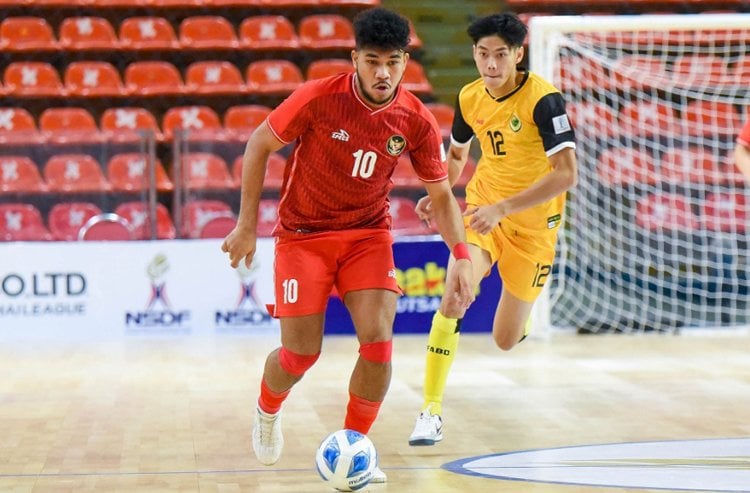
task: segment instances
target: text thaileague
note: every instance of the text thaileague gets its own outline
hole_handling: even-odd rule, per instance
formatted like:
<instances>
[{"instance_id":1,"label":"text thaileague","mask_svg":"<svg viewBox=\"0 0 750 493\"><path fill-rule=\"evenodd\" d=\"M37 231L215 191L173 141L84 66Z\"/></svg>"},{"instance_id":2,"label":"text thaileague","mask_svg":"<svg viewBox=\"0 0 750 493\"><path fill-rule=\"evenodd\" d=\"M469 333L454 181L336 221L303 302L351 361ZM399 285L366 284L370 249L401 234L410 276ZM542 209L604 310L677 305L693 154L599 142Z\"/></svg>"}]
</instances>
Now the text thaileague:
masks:
<instances>
[{"instance_id":1,"label":"text thaileague","mask_svg":"<svg viewBox=\"0 0 750 493\"><path fill-rule=\"evenodd\" d=\"M85 277L82 273L74 272L36 272L31 274L11 273L3 274L0 278L0 316L31 316L68 314L73 315L81 315L85 313L86 304L82 301L78 301L85 297L87 290L87 282Z\"/></svg>"}]
</instances>

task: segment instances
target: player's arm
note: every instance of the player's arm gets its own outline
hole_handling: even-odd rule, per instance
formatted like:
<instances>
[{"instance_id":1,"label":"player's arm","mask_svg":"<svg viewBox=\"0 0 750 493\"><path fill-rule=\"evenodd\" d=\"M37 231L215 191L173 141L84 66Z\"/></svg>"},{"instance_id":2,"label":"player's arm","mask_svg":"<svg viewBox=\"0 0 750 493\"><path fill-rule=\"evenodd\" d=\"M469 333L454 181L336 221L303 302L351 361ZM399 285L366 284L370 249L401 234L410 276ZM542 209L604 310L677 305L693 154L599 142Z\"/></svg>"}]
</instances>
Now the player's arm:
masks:
<instances>
[{"instance_id":1,"label":"player's arm","mask_svg":"<svg viewBox=\"0 0 750 493\"><path fill-rule=\"evenodd\" d=\"M225 239L222 246L222 250L228 253L232 267L237 267L240 261L244 258L248 268L256 249L256 233L259 204L262 192L268 157L273 152L281 148L284 144L273 134L265 120L252 134L248 141L243 155L242 168L241 200L237 224Z\"/></svg>"}]
</instances>

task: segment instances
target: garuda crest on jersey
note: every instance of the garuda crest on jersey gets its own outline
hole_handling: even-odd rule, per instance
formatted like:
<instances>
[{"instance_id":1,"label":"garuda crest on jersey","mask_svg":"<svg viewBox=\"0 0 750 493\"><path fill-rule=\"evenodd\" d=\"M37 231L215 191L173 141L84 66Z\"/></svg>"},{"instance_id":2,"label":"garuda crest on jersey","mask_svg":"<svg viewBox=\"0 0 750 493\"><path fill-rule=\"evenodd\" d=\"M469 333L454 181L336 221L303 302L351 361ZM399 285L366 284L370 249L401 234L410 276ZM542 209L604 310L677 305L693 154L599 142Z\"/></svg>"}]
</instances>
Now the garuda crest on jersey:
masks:
<instances>
[{"instance_id":1,"label":"garuda crest on jersey","mask_svg":"<svg viewBox=\"0 0 750 493\"><path fill-rule=\"evenodd\" d=\"M401 154L404 150L406 146L406 141L404 137L400 135L392 135L388 140L386 146L388 153L393 156L397 156Z\"/></svg>"}]
</instances>

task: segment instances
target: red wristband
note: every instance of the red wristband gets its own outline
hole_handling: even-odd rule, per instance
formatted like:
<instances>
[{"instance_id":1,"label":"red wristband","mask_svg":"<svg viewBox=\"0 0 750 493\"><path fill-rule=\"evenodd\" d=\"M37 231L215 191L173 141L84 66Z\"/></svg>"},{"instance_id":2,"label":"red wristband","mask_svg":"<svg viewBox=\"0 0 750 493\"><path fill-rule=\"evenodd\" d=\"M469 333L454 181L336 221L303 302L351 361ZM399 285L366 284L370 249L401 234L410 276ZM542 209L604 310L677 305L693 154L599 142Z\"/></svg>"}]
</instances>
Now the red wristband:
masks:
<instances>
[{"instance_id":1,"label":"red wristband","mask_svg":"<svg viewBox=\"0 0 750 493\"><path fill-rule=\"evenodd\" d=\"M469 250L467 244L462 242L458 242L453 248L453 255L456 260L465 259L471 261Z\"/></svg>"}]
</instances>

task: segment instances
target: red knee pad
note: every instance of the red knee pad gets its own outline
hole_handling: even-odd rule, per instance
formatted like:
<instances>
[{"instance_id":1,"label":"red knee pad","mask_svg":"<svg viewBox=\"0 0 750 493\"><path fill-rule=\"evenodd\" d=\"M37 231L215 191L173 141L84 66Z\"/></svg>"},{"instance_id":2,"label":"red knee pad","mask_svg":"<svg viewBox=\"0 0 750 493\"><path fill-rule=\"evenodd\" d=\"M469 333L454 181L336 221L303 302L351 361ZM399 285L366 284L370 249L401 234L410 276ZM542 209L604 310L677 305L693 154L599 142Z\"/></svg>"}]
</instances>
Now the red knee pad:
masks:
<instances>
[{"instance_id":1,"label":"red knee pad","mask_svg":"<svg viewBox=\"0 0 750 493\"><path fill-rule=\"evenodd\" d=\"M364 344L360 346L359 352L362 358L368 361L376 363L387 363L391 361L392 353L392 340L382 341Z\"/></svg>"},{"instance_id":2,"label":"red knee pad","mask_svg":"<svg viewBox=\"0 0 750 493\"><path fill-rule=\"evenodd\" d=\"M295 376L301 376L316 362L320 355L320 352L313 355L303 355L292 352L281 346L278 357L280 365L284 371Z\"/></svg>"}]
</instances>

